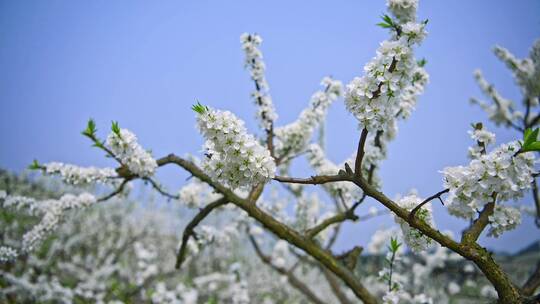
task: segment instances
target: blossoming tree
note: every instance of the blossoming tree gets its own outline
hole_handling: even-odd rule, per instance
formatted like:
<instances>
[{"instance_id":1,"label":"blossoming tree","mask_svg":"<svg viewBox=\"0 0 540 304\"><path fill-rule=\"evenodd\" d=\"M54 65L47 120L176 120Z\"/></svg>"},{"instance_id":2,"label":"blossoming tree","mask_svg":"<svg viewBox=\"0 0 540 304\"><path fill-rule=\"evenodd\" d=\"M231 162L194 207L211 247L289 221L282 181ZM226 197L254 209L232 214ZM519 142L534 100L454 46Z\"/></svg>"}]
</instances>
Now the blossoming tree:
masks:
<instances>
[{"instance_id":1,"label":"blossoming tree","mask_svg":"<svg viewBox=\"0 0 540 304\"><path fill-rule=\"evenodd\" d=\"M522 209L507 202L523 197L525 191L532 191L536 206L535 216L540 220L540 209L537 184L536 151L540 151L538 138L540 82L540 41L534 45L530 58L519 60L502 48L496 48L496 55L510 67L523 94L524 112L519 111L514 103L502 97L478 72L476 77L482 89L494 104L477 101L494 122L518 130L522 139L493 147L496 137L480 123L474 124L470 134L474 142L469 150L470 164L444 168L442 190L427 198L421 198L415 192L392 199L382 191L377 169L386 156L388 143L397 135L397 123L411 115L428 79L424 60L416 60L414 50L425 39L428 22L416 20L417 0L388 0L389 15L384 15L380 26L389 30L389 38L380 44L375 56L364 67L364 73L343 86L341 82L327 77L321 81L322 89L314 93L308 106L293 123L279 127L264 71L265 67L260 49L261 37L255 34L242 34L241 40L246 66L255 85L252 95L256 109L256 116L265 135L262 139L249 133L241 119L229 112L198 103L193 106L198 129L205 139L205 155L198 157L182 157L172 154L156 159L139 144L135 135L115 122L106 140L99 139L95 123L91 119L83 133L93 144L119 163L117 168L86 168L58 163L33 163L32 168L49 175L58 175L66 183L78 186L97 184L112 188L111 192L99 198L89 193L66 194L58 199L39 202L26 197L4 197L4 206L19 206L41 214L41 220L24 234L18 246L0 247L0 258L5 262L34 251L48 234L54 231L69 209L82 209L110 199L122 193L130 182L142 178L160 193L200 210L185 227L176 258L176 268L182 267L199 246L239 229L245 233L260 260L285 277L290 284L314 303L325 303L316 292L295 275L295 268L303 264L319 268L336 298L342 303L350 303L349 291L363 303L424 303L433 301L418 287L405 287L395 268L404 245L421 256L430 253L445 260L460 257L473 263L492 285L500 303L535 303L540 297L533 295L540 284L540 268L521 286L514 282L478 240L483 231L494 238L519 225ZM332 248L343 222L359 220L356 209L367 198L372 198L393 215L400 229L380 236L387 248L386 268L381 271L380 278L384 283L382 295L354 270L362 248L354 247L342 254L333 253ZM337 165L326 158L324 148L312 140L324 120L327 108L343 94L347 110L357 119L360 131L357 149L351 158ZM458 236L439 231L434 222L430 205L434 199L444 200L449 214L470 220L470 225ZM157 169L171 165L180 166L194 177L177 195L168 192L153 178ZM231 208L238 213L231 225L217 228L200 224L210 215L222 208ZM289 168L293 160L305 154L317 175L306 178L290 177ZM320 185L332 199L332 204L324 204L315 193L309 193L305 185ZM278 239L271 254L267 254L261 236L266 230ZM263 193L272 180L285 188L266 199ZM284 209L283 199L296 201L293 218ZM438 264L425 255L427 270ZM297 261L290 266L290 259Z\"/></svg>"}]
</instances>

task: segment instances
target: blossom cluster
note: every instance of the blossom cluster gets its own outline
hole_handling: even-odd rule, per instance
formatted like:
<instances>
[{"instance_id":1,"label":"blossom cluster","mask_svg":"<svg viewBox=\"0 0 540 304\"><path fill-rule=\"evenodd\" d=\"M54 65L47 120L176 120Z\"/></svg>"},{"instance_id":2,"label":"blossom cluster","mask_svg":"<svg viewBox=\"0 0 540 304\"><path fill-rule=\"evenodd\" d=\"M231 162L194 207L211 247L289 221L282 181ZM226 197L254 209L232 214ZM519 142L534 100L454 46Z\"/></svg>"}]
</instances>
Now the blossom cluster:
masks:
<instances>
[{"instance_id":1,"label":"blossom cluster","mask_svg":"<svg viewBox=\"0 0 540 304\"><path fill-rule=\"evenodd\" d=\"M425 235L417 229L410 226L407 221L395 216L395 221L400 225L404 241L411 250L415 252L419 252L427 249L434 244L433 240ZM420 204L423 200L414 193L402 197L395 201L400 207L410 211ZM431 207L430 205L424 205L416 212L415 217L431 226L434 225Z\"/></svg>"},{"instance_id":2,"label":"blossom cluster","mask_svg":"<svg viewBox=\"0 0 540 304\"><path fill-rule=\"evenodd\" d=\"M403 23L416 20L416 13L418 5L418 0L387 0L387 4L388 8L392 13L399 21Z\"/></svg>"},{"instance_id":3,"label":"blossom cluster","mask_svg":"<svg viewBox=\"0 0 540 304\"><path fill-rule=\"evenodd\" d=\"M476 127L472 130L468 132L472 139L476 141L477 145L469 147L469 156L474 159L474 158L478 158L481 154L485 153L487 147L495 143L495 134L489 131L482 127Z\"/></svg>"},{"instance_id":4,"label":"blossom cluster","mask_svg":"<svg viewBox=\"0 0 540 304\"><path fill-rule=\"evenodd\" d=\"M320 82L324 89L316 92L312 95L309 107L303 110L295 122L279 128L275 130L276 139L275 143L276 155L283 157L287 155L293 155L302 152L306 147L316 129L325 117L328 108L342 93L342 83L329 77L326 77Z\"/></svg>"},{"instance_id":5,"label":"blossom cluster","mask_svg":"<svg viewBox=\"0 0 540 304\"><path fill-rule=\"evenodd\" d=\"M506 49L497 45L494 50L495 55L509 67L513 73L516 81L519 86L520 87L525 98L525 102L529 102L531 106L538 106L540 101L540 40L537 40L533 45L529 58L518 59Z\"/></svg>"},{"instance_id":6,"label":"blossom cluster","mask_svg":"<svg viewBox=\"0 0 540 304\"><path fill-rule=\"evenodd\" d=\"M515 110L515 105L513 101L505 98L497 91L493 85L489 83L483 76L481 70L475 70L474 76L480 89L486 95L494 102L492 104L482 101L475 98L471 98L471 103L479 105L488 115L489 119L498 125L502 124L507 125L523 117L523 113L519 111Z\"/></svg>"},{"instance_id":7,"label":"blossom cluster","mask_svg":"<svg viewBox=\"0 0 540 304\"><path fill-rule=\"evenodd\" d=\"M318 175L334 175L338 173L340 169L344 168L344 166L338 166L326 158L323 149L317 144L311 144L306 152L308 152L307 157L311 166ZM342 199L348 203L352 203L361 197L361 190L353 184L348 182L335 182L323 184L323 188L332 196ZM347 160L347 163L352 167L354 167L354 159Z\"/></svg>"},{"instance_id":8,"label":"blossom cluster","mask_svg":"<svg viewBox=\"0 0 540 304\"><path fill-rule=\"evenodd\" d=\"M240 38L245 55L245 67L250 71L250 75L253 81L255 82L256 90L252 95L258 108L256 117L260 120L260 124L263 129L269 130L277 117L269 92L268 84L265 77L265 65L262 59L262 54L259 47L262 42L262 38L256 34L243 33Z\"/></svg>"},{"instance_id":9,"label":"blossom cluster","mask_svg":"<svg viewBox=\"0 0 540 304\"><path fill-rule=\"evenodd\" d=\"M365 75L361 77L355 77L346 87L346 107L359 121L361 125L369 131L385 130L394 123L395 118L403 112L403 106L406 116L415 103L415 96L421 92L427 80L426 74L415 60L413 54L413 45L420 44L427 34L425 30L426 22L418 23L414 22L417 5L417 1L391 0L387 2L389 10L398 18L399 25L390 19L388 26L396 31L391 39L383 41L378 49L374 58L364 66Z\"/></svg>"},{"instance_id":10,"label":"blossom cluster","mask_svg":"<svg viewBox=\"0 0 540 304\"><path fill-rule=\"evenodd\" d=\"M216 200L222 196L217 193L207 184L203 182L196 178L192 178L190 182L181 188L179 192L179 201L184 204L185 204L190 208L201 208L208 203Z\"/></svg>"},{"instance_id":11,"label":"blossom cluster","mask_svg":"<svg viewBox=\"0 0 540 304\"><path fill-rule=\"evenodd\" d=\"M281 267L281 268L285 267L287 263L287 259L289 255L289 246L287 242L283 240L280 240L275 243L271 256L272 263L277 267Z\"/></svg>"},{"instance_id":12,"label":"blossom cluster","mask_svg":"<svg viewBox=\"0 0 540 304\"><path fill-rule=\"evenodd\" d=\"M120 129L118 132L112 131L107 138L106 142L116 157L121 161L122 165L126 166L132 174L142 177L149 177L153 175L157 167L157 163L150 153L142 148L138 143L136 135L126 129Z\"/></svg>"},{"instance_id":13,"label":"blossom cluster","mask_svg":"<svg viewBox=\"0 0 540 304\"><path fill-rule=\"evenodd\" d=\"M92 194L86 193L79 194L81 195L66 194L57 200L46 200L37 203L46 206L43 210L44 214L40 222L23 235L22 247L24 251L33 251L39 243L50 233L58 227L58 225L64 216L66 211L73 209L78 209L86 207L96 203L96 199Z\"/></svg>"},{"instance_id":14,"label":"blossom cluster","mask_svg":"<svg viewBox=\"0 0 540 304\"><path fill-rule=\"evenodd\" d=\"M397 114L402 118L408 118L413 110L414 110L416 105L418 96L423 93L425 86L429 81L429 76L424 68L420 64L416 63L416 67L412 68L412 79L410 84L403 89L399 103L399 109Z\"/></svg>"},{"instance_id":15,"label":"blossom cluster","mask_svg":"<svg viewBox=\"0 0 540 304\"><path fill-rule=\"evenodd\" d=\"M403 106L406 110L415 105L411 103L411 89L414 95L422 86L420 81L418 88L411 87L417 66L412 53L412 43L421 40L425 34L423 24L418 27L419 32L407 32L411 37L416 37L410 42L406 35L396 40L387 40L382 42L375 57L364 67L366 74L362 77L356 77L347 85L346 96L346 107L368 131L385 130L391 125ZM407 100L402 104L401 96L405 93ZM412 26L410 30L417 30Z\"/></svg>"},{"instance_id":16,"label":"blossom cluster","mask_svg":"<svg viewBox=\"0 0 540 304\"><path fill-rule=\"evenodd\" d=\"M29 252L33 250L53 231L57 228L64 215L67 210L83 208L95 203L97 198L88 193L83 193L79 195L66 194L58 199L51 199L40 201L28 197L16 195L7 195L2 191L1 199L3 208L12 208L20 210L25 210L31 215L42 215L40 222L33 227L22 236L21 252ZM18 254L17 250L7 246L0 246L0 261L4 262L15 258Z\"/></svg>"},{"instance_id":17,"label":"blossom cluster","mask_svg":"<svg viewBox=\"0 0 540 304\"><path fill-rule=\"evenodd\" d=\"M444 176L444 186L450 190L447 202L449 212L456 216L469 219L473 219L477 212L483 208L486 203L497 201L515 200L523 196L523 190L530 189L533 178L535 159L535 154L530 152L515 154L521 148L517 142L511 142L499 146L490 153L481 155L471 161L468 166L447 167L442 172Z\"/></svg>"},{"instance_id":18,"label":"blossom cluster","mask_svg":"<svg viewBox=\"0 0 540 304\"><path fill-rule=\"evenodd\" d=\"M169 303L194 304L198 303L199 297L198 291L195 289L187 287L184 284L180 283L173 289L169 289L164 282L160 282L155 285L155 289L153 293L151 298L153 303Z\"/></svg>"},{"instance_id":19,"label":"blossom cluster","mask_svg":"<svg viewBox=\"0 0 540 304\"><path fill-rule=\"evenodd\" d=\"M316 224L320 214L320 210L322 203L316 193L309 195L303 193L298 199L297 203L295 204L296 224L300 230L305 230L312 227Z\"/></svg>"},{"instance_id":20,"label":"blossom cluster","mask_svg":"<svg viewBox=\"0 0 540 304\"><path fill-rule=\"evenodd\" d=\"M488 217L489 221L490 228L487 235L498 237L506 231L512 230L518 226L521 222L521 212L516 208L508 206L495 206L493 214Z\"/></svg>"},{"instance_id":21,"label":"blossom cluster","mask_svg":"<svg viewBox=\"0 0 540 304\"><path fill-rule=\"evenodd\" d=\"M203 167L211 176L224 184L233 188L241 188L267 181L274 176L276 168L275 163L268 150L262 146L251 134L248 134L243 121L239 119L229 111L223 111L201 106L197 112L197 125L199 130L207 140L205 146L208 156L203 162Z\"/></svg>"},{"instance_id":22,"label":"blossom cluster","mask_svg":"<svg viewBox=\"0 0 540 304\"><path fill-rule=\"evenodd\" d=\"M66 164L58 162L43 163L44 173L52 175L59 175L65 183L76 185L86 185L96 183L105 183L103 184L111 183L117 176L116 171L112 168L81 167L69 164Z\"/></svg>"},{"instance_id":23,"label":"blossom cluster","mask_svg":"<svg viewBox=\"0 0 540 304\"><path fill-rule=\"evenodd\" d=\"M17 250L7 246L0 246L0 263L4 263L15 259L18 255L18 254Z\"/></svg>"}]
</instances>

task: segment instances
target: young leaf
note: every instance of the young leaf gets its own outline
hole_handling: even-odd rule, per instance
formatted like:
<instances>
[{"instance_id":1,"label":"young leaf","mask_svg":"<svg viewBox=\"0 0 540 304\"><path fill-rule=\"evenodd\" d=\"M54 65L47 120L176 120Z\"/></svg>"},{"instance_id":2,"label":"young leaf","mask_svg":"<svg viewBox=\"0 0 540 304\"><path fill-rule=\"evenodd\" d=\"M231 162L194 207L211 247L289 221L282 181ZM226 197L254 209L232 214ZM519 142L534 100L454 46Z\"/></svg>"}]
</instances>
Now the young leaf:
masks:
<instances>
[{"instance_id":1,"label":"young leaf","mask_svg":"<svg viewBox=\"0 0 540 304\"><path fill-rule=\"evenodd\" d=\"M112 132L119 136L120 136L120 129L119 125L117 121L112 121L112 126L111 128Z\"/></svg>"},{"instance_id":2,"label":"young leaf","mask_svg":"<svg viewBox=\"0 0 540 304\"><path fill-rule=\"evenodd\" d=\"M419 65L417 66L423 67L427 64L427 60L425 58L421 58L423 59L418 60L417 64Z\"/></svg>"},{"instance_id":3,"label":"young leaf","mask_svg":"<svg viewBox=\"0 0 540 304\"><path fill-rule=\"evenodd\" d=\"M32 163L28 166L28 169L33 170L38 170L42 168L38 161L35 158Z\"/></svg>"},{"instance_id":4,"label":"young leaf","mask_svg":"<svg viewBox=\"0 0 540 304\"><path fill-rule=\"evenodd\" d=\"M392 28L396 27L395 23L393 21L389 16L385 14L386 15L382 15L381 18L384 21L376 24L377 25L383 28Z\"/></svg>"},{"instance_id":5,"label":"young leaf","mask_svg":"<svg viewBox=\"0 0 540 304\"><path fill-rule=\"evenodd\" d=\"M199 102L191 107L191 109L199 114L202 114L208 111L208 107L203 105Z\"/></svg>"},{"instance_id":6,"label":"young leaf","mask_svg":"<svg viewBox=\"0 0 540 304\"><path fill-rule=\"evenodd\" d=\"M86 129L83 132L82 130L82 134L86 136L91 138L94 137L97 131L95 122L94 120L90 118L88 121Z\"/></svg>"}]
</instances>

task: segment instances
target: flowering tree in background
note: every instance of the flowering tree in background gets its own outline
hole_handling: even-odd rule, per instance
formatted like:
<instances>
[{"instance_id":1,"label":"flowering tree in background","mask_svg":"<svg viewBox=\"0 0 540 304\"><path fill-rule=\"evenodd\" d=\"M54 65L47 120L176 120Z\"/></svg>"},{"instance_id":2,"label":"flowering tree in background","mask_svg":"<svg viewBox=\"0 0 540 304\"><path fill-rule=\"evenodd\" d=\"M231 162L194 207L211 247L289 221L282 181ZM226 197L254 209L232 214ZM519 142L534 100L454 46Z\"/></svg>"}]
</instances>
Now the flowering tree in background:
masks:
<instances>
[{"instance_id":1,"label":"flowering tree in background","mask_svg":"<svg viewBox=\"0 0 540 304\"><path fill-rule=\"evenodd\" d=\"M482 296L495 296L500 303L536 303L540 298L534 291L540 286L540 266L522 283L516 282L478 241L481 234L497 237L519 225L523 209L540 219L540 209L537 184L536 151L540 151L538 136L540 84L540 41L535 44L529 58L520 61L503 48L496 48L495 54L510 67L523 94L524 113L514 103L500 96L478 71L475 75L481 88L492 100L494 104L477 101L494 122L519 130L521 139L494 147L495 136L480 123L473 124L469 164L442 169L442 190L427 198L420 198L415 191L392 199L382 192L378 170L387 153L388 143L397 136L397 124L411 115L429 77L424 68L426 61L415 59L414 51L426 36L427 21L416 21L417 0L388 0L388 11L379 25L389 30L389 38L381 43L374 57L364 66L364 73L345 86L339 81L326 77L321 81L322 89L314 93L308 106L292 124L276 126L277 115L271 98L260 47L262 40L257 34L242 34L241 40L246 66L255 85L252 97L256 106L256 117L265 135L261 138L249 133L243 121L230 112L198 103L193 106L198 130L206 140L203 157L169 155L156 159L139 144L136 135L114 122L106 140L99 139L94 121L90 120L83 134L119 164L117 168L85 168L59 163L32 163L32 168L60 178L65 183L81 189L94 185L112 189L102 197L82 190L45 200L3 192L1 198L3 207L27 211L37 221L16 241L15 237L6 238L0 250L0 261L19 267L18 261L26 259L30 266L44 262L33 258L34 252L45 246L52 232L62 228L67 239L46 250L48 255L86 237L95 239L94 246L74 255L79 259L66 263L67 270L77 266L84 257L87 269L74 270L73 289L52 282L45 286L36 281L41 276L3 274L15 290L33 290L36 296L58 296L68 302L76 296L97 301L128 301L131 288L140 299L157 302L192 303L201 300L239 303L277 301L260 295L269 292L277 297L279 290L270 283L250 290L249 283L264 285L248 278L256 272L243 271L241 264L205 268L201 252L208 246L226 248L234 240L247 240L256 256L275 275L280 275L303 297L315 303L339 302L350 303L360 300L365 303L444 303L464 287L453 281L441 286L425 285L434 271L461 259L475 272L473 264L491 285L482 287ZM90 229L58 225L69 216L69 210L81 210L122 195L131 181L145 180L161 194L198 211L185 227L176 256L175 267L220 270L206 277L197 275L193 282L175 281L173 290L167 277L172 268L160 262L170 256L170 251L158 250L162 238L175 242L175 238L149 228L153 222L126 223L90 216L84 222ZM327 108L341 96L345 99L346 109L357 119L360 131L357 149L351 158L337 164L326 158L324 146L313 142L316 132L323 124ZM331 250L343 223L387 213L395 218L396 228L376 232L368 249L372 253L387 255L378 275L362 274L357 264L363 248L351 244L351 250L338 254ZM458 236L436 229L430 204L435 199L444 201L450 215L470 220L470 225ZM167 165L176 165L188 171L193 177L177 194L169 193L153 178L157 169ZM290 177L290 164L305 154L316 175L306 178ZM356 209L369 197L385 207L362 217L356 214ZM532 191L536 206L533 211L508 202L521 199L526 191ZM113 281L130 286L121 288L123 295L109 294L104 286L113 274L119 277ZM119 261L113 257L129 250L132 255L122 256L131 267L123 267L129 274L115 270ZM330 199L329 204L315 192L309 192L306 185L320 185ZM98 230L100 221L116 223L115 233ZM208 226L202 222L225 210L228 215L215 216L226 220ZM219 290L219 298L210 298L204 289ZM80 231L79 240L69 241L69 231ZM120 252L108 254L108 248L126 244ZM404 256L404 247L415 253L414 260ZM294 201L294 215L286 211L286 204ZM229 256L230 252L210 259L210 264ZM126 231L141 234L130 238ZM285 190L274 190L277 183ZM328 288L332 296L321 293ZM318 280L316 275L322 275L326 281Z\"/></svg>"}]
</instances>

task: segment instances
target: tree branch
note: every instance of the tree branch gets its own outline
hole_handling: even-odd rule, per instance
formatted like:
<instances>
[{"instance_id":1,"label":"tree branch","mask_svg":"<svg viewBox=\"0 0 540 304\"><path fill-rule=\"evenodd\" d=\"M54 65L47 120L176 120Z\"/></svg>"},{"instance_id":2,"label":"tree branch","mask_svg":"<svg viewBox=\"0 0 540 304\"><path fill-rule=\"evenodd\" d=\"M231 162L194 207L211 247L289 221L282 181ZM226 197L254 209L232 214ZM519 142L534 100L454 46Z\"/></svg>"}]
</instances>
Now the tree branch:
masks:
<instances>
[{"instance_id":1,"label":"tree branch","mask_svg":"<svg viewBox=\"0 0 540 304\"><path fill-rule=\"evenodd\" d=\"M166 191L154 180L150 178L143 178L143 180L148 181L156 191L157 191L162 195L170 199L177 200L178 200L180 196L172 194Z\"/></svg>"},{"instance_id":2,"label":"tree branch","mask_svg":"<svg viewBox=\"0 0 540 304\"><path fill-rule=\"evenodd\" d=\"M448 248L469 260L473 261L482 271L486 277L493 285L498 293L501 303L515 303L517 299L521 298L518 290L501 268L493 259L487 250L481 247L474 241L471 243L459 243L435 229L423 221L418 220L416 217L409 219L409 212L398 205L382 193L377 190L373 187L363 178L353 180L367 195L375 199L392 211L397 216L407 222L410 226L419 230L425 235L431 238L443 246Z\"/></svg>"},{"instance_id":3,"label":"tree branch","mask_svg":"<svg viewBox=\"0 0 540 304\"><path fill-rule=\"evenodd\" d=\"M360 139L358 145L356 158L355 163L355 172L354 172L356 177L360 177L362 174L361 170L362 166L362 161L365 153L364 148L366 141L368 133L368 129L364 128L362 130Z\"/></svg>"},{"instance_id":4,"label":"tree branch","mask_svg":"<svg viewBox=\"0 0 540 304\"><path fill-rule=\"evenodd\" d=\"M472 223L468 229L463 232L462 237L461 244L471 244L476 242L482 232L489 223L489 216L493 214L495 205L496 197L495 193L492 195L493 201L486 204L483 209L480 213L479 217Z\"/></svg>"},{"instance_id":5,"label":"tree branch","mask_svg":"<svg viewBox=\"0 0 540 304\"><path fill-rule=\"evenodd\" d=\"M314 238L317 234L329 227L331 225L335 224L340 223L347 220L355 221L359 218L354 213L354 209L352 208L344 212L339 213L324 220L319 224L307 230L306 231L306 238L310 239Z\"/></svg>"},{"instance_id":6,"label":"tree branch","mask_svg":"<svg viewBox=\"0 0 540 304\"><path fill-rule=\"evenodd\" d=\"M450 190L451 189L446 189L441 191L440 191L433 195L427 198L414 208L412 210L409 215L409 219L413 219L420 208L421 208L432 200L436 198L438 198L444 206L443 200L442 202L441 195L442 195L449 192Z\"/></svg>"},{"instance_id":7,"label":"tree branch","mask_svg":"<svg viewBox=\"0 0 540 304\"><path fill-rule=\"evenodd\" d=\"M310 184L314 185L340 181L348 181L343 176L339 175L320 175L318 176L312 176L309 178L297 178L289 177L275 176L273 179L277 181L287 183Z\"/></svg>"},{"instance_id":8,"label":"tree branch","mask_svg":"<svg viewBox=\"0 0 540 304\"><path fill-rule=\"evenodd\" d=\"M199 223L203 220L215 209L224 205L228 203L227 198L223 197L207 205L203 208L200 211L188 224L184 230L183 234L182 241L180 248L177 254L176 264L175 265L176 269L179 269L186 258L187 250L187 245L189 240L194 234L194 230Z\"/></svg>"},{"instance_id":9,"label":"tree branch","mask_svg":"<svg viewBox=\"0 0 540 304\"><path fill-rule=\"evenodd\" d=\"M183 159L173 154L171 154L163 158L157 160L158 166L163 166L169 164L176 164L185 169L200 180L207 183L217 191L224 195L227 200L246 212L250 217L254 219L279 238L285 240L291 244L304 251L322 264L344 281L346 285L350 287L357 297L367 304L376 304L377 300L357 279L347 268L342 265L328 252L315 243L306 239L299 233L276 219L259 208L253 203L238 196L231 190L217 182L214 181L192 162ZM323 176L322 181L326 182L344 180L342 176L337 175L324 178ZM321 181L320 177L314 180ZM284 178L286 180L291 178Z\"/></svg>"},{"instance_id":10,"label":"tree branch","mask_svg":"<svg viewBox=\"0 0 540 304\"><path fill-rule=\"evenodd\" d=\"M527 296L531 296L540 285L540 262L538 262L536 268L523 286L522 289L523 294Z\"/></svg>"}]
</instances>

